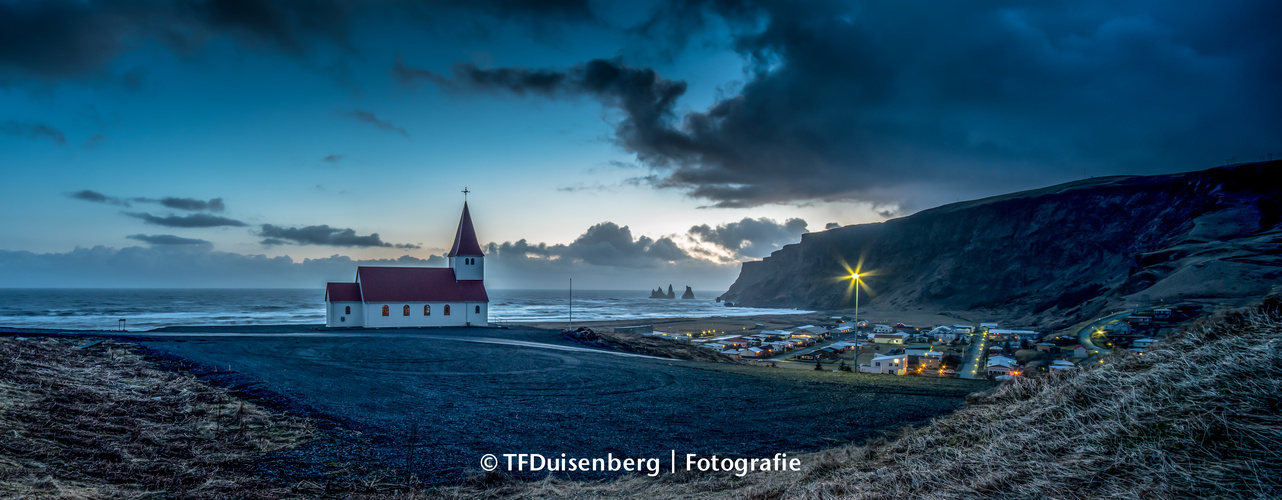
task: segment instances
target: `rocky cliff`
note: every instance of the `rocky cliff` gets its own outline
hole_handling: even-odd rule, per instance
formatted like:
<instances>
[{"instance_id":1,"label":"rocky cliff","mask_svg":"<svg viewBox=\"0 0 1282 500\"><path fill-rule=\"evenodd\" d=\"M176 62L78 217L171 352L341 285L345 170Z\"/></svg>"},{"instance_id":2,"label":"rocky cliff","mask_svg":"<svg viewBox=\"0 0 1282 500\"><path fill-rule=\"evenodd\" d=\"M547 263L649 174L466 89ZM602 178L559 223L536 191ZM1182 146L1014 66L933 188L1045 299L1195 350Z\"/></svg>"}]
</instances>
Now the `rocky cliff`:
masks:
<instances>
[{"instance_id":1,"label":"rocky cliff","mask_svg":"<svg viewBox=\"0 0 1282 500\"><path fill-rule=\"evenodd\" d=\"M1064 323L1089 317L1124 302L1246 298L1263 296L1282 276L1282 161L1237 165L1181 174L1095 178L1042 189L947 205L881 223L856 225L803 235L800 243L786 246L760 261L744 263L739 278L721 298L743 306L831 309L852 307L847 264L854 267L860 260L870 292L861 294L861 304L907 309L1000 311L998 316L1043 324Z\"/></svg>"}]
</instances>

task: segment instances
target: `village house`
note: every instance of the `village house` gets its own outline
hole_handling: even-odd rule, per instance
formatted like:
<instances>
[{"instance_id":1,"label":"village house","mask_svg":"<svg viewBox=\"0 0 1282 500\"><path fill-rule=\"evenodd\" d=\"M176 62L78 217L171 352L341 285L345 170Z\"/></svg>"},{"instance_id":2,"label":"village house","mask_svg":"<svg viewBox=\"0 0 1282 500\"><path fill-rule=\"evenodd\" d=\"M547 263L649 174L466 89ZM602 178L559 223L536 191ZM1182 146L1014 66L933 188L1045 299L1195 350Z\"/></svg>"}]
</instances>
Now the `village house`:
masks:
<instances>
[{"instance_id":1,"label":"village house","mask_svg":"<svg viewBox=\"0 0 1282 500\"><path fill-rule=\"evenodd\" d=\"M888 333L886 334L874 334L872 338L874 343L882 344L903 345L906 341L909 335L902 333Z\"/></svg>"},{"instance_id":2,"label":"village house","mask_svg":"<svg viewBox=\"0 0 1282 500\"><path fill-rule=\"evenodd\" d=\"M872 373L883 374L906 375L909 369L908 354L900 354L898 355L879 355L875 356L866 364L860 365L859 370L862 373Z\"/></svg>"},{"instance_id":3,"label":"village house","mask_svg":"<svg viewBox=\"0 0 1282 500\"><path fill-rule=\"evenodd\" d=\"M890 326L885 324L878 324L873 327L872 333L877 334L887 334L891 333L894 329Z\"/></svg>"}]
</instances>

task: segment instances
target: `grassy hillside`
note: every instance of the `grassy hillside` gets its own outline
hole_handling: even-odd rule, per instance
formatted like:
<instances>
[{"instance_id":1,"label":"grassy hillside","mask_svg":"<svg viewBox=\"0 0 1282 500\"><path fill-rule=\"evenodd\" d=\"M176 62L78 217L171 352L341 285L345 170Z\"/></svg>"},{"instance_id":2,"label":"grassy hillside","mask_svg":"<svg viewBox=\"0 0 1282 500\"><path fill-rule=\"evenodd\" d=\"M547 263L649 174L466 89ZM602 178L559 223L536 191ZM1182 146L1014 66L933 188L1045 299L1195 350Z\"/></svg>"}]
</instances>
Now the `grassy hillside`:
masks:
<instances>
[{"instance_id":1,"label":"grassy hillside","mask_svg":"<svg viewBox=\"0 0 1282 500\"><path fill-rule=\"evenodd\" d=\"M256 458L311 438L315 432L311 422L270 412L202 382L189 374L159 370L127 346L108 341L86 349L76 349L87 340L0 337L0 498L278 498L291 495L295 489L259 478L251 470Z\"/></svg>"},{"instance_id":2,"label":"grassy hillside","mask_svg":"<svg viewBox=\"0 0 1282 500\"><path fill-rule=\"evenodd\" d=\"M579 483L553 479L521 484L498 476L477 477L473 485L423 493L427 496L457 497L583 498L603 495L651 498L821 498L844 497L875 498L1278 498L1282 493L1282 358L1282 299L1273 296L1257 308L1222 315L1191 325L1141 356L1114 356L1097 366L1075 369L1040 378L1021 378L973 398L966 407L923 428L906 430L894 438L802 455L803 470L795 473L767 473L738 478L723 473L683 474L659 479L631 478L601 483Z\"/></svg>"}]
</instances>

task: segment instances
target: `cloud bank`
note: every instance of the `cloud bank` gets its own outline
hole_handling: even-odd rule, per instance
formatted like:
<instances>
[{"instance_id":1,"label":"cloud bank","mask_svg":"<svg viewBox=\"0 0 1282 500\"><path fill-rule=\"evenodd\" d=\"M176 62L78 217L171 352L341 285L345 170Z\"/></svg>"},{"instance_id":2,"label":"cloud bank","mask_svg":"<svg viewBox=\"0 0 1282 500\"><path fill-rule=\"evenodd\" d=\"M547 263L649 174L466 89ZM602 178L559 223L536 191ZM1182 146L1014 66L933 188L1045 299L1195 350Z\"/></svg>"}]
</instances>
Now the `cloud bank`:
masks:
<instances>
[{"instance_id":1,"label":"cloud bank","mask_svg":"<svg viewBox=\"0 0 1282 500\"><path fill-rule=\"evenodd\" d=\"M807 232L807 222L798 218L787 219L783 224L768 218L751 219L745 218L740 221L719 225L714 228L706 224L692 227L688 233L704 242L709 243L732 254L737 259L752 259L765 257L785 244L799 242L802 234Z\"/></svg>"},{"instance_id":2,"label":"cloud bank","mask_svg":"<svg viewBox=\"0 0 1282 500\"><path fill-rule=\"evenodd\" d=\"M354 229L348 228L334 228L327 225L320 225L300 227L285 227L268 224L263 224L258 234L264 238L260 243L266 246L289 244L334 246L339 247L390 247L408 249L418 249L420 245L408 244L394 244L382 241L378 233L374 233L364 236L357 235Z\"/></svg>"},{"instance_id":3,"label":"cloud bank","mask_svg":"<svg viewBox=\"0 0 1282 500\"><path fill-rule=\"evenodd\" d=\"M121 212L126 215L142 220L147 223L166 227L183 228L236 227L244 227L248 225L238 220L201 213L181 216L171 214L163 217L146 213L132 212Z\"/></svg>"}]
</instances>

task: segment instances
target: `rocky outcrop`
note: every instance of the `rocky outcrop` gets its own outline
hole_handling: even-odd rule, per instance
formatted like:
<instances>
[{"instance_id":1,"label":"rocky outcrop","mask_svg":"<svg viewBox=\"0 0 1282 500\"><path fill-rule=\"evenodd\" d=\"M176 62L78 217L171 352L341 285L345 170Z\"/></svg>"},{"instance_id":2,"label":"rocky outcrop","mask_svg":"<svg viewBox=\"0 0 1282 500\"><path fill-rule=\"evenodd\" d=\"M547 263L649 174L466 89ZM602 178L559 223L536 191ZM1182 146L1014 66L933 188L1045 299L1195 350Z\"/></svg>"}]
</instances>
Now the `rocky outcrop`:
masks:
<instances>
[{"instance_id":1,"label":"rocky outcrop","mask_svg":"<svg viewBox=\"0 0 1282 500\"><path fill-rule=\"evenodd\" d=\"M1036 190L947 205L881 223L855 225L804 235L800 243L786 246L760 261L744 263L738 278L721 299L743 306L830 309L851 307L849 269L862 261L863 280L873 292L862 296L863 303L906 309L1001 311L999 316L1047 325L1084 319L1123 302L1261 297L1282 277L1282 161L1229 166L1184 174L1095 178Z\"/></svg>"},{"instance_id":2,"label":"rocky outcrop","mask_svg":"<svg viewBox=\"0 0 1282 500\"><path fill-rule=\"evenodd\" d=\"M691 286L687 285L685 291L681 297L683 299L695 299L695 296L692 290Z\"/></svg>"},{"instance_id":3,"label":"rocky outcrop","mask_svg":"<svg viewBox=\"0 0 1282 500\"><path fill-rule=\"evenodd\" d=\"M676 298L672 285L670 284L666 293L663 291L662 286L652 291L651 292L650 298L671 299Z\"/></svg>"}]
</instances>

